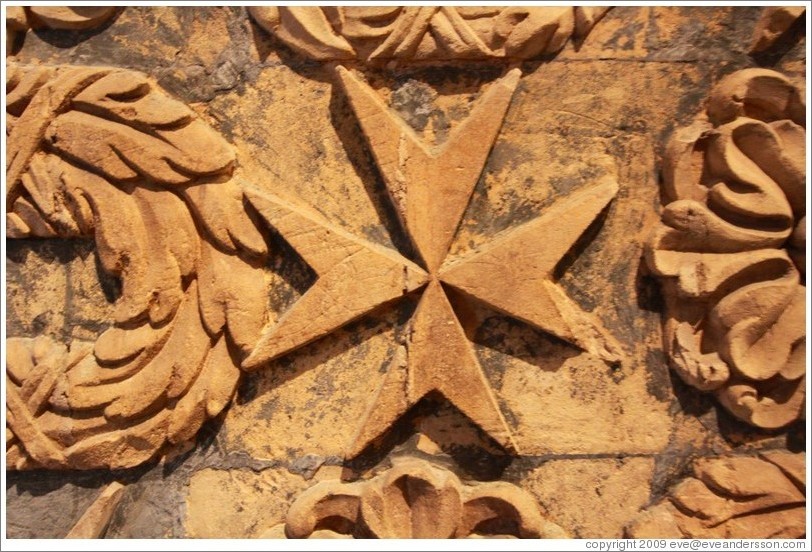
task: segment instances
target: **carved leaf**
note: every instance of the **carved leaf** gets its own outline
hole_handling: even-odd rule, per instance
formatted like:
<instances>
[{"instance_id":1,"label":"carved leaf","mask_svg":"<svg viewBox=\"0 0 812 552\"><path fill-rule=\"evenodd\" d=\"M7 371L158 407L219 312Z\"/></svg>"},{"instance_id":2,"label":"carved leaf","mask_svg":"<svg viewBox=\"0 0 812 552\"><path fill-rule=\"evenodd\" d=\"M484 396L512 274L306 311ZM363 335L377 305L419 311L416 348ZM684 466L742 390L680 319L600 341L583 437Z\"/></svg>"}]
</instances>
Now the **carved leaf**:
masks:
<instances>
[{"instance_id":1,"label":"carved leaf","mask_svg":"<svg viewBox=\"0 0 812 552\"><path fill-rule=\"evenodd\" d=\"M192 439L203 422L223 411L237 387L240 361L257 338L264 321L264 280L262 271L265 242L245 210L241 189L230 180L235 157L231 148L188 107L165 96L145 75L109 68L14 68L10 73L13 118L10 123L7 207L8 237L53 237L94 236L101 268L121 280L121 292L116 301L113 324L91 345L74 341L68 348L44 337L35 339L9 338L7 370L9 387L7 442L9 465L18 469L34 467L88 469L130 467L150 459L166 446Z\"/></svg>"},{"instance_id":2,"label":"carved leaf","mask_svg":"<svg viewBox=\"0 0 812 552\"><path fill-rule=\"evenodd\" d=\"M765 452L756 457L728 457L701 459L694 464L694 476L683 480L671 489L668 497L642 513L627 527L627 535L633 538L801 538L805 533L805 453Z\"/></svg>"},{"instance_id":3,"label":"carved leaf","mask_svg":"<svg viewBox=\"0 0 812 552\"><path fill-rule=\"evenodd\" d=\"M48 6L34 6L30 7L13 7L7 15L7 20L11 18L13 30L25 30L29 28L38 28L43 27L62 30L84 30L98 27L115 15L119 8L112 6L91 7L87 6L82 7Z\"/></svg>"},{"instance_id":4,"label":"carved leaf","mask_svg":"<svg viewBox=\"0 0 812 552\"><path fill-rule=\"evenodd\" d=\"M664 174L667 203L647 257L650 268L663 279L667 302L666 342L675 369L686 382L702 390L714 390L724 407L742 420L766 428L778 428L802 417L805 401L805 285L799 272L800 250L804 249L806 196L804 104L797 88L780 74L764 69L749 69L727 76L712 91L706 115L700 116L692 126L677 133L668 148Z\"/></svg>"},{"instance_id":5,"label":"carved leaf","mask_svg":"<svg viewBox=\"0 0 812 552\"><path fill-rule=\"evenodd\" d=\"M582 39L610 8L532 7L493 8L432 6L394 7L281 7L248 7L249 12L256 23L299 53L316 60L344 60L356 58L368 60L403 59L458 59L527 58L558 52L570 38Z\"/></svg>"}]
</instances>

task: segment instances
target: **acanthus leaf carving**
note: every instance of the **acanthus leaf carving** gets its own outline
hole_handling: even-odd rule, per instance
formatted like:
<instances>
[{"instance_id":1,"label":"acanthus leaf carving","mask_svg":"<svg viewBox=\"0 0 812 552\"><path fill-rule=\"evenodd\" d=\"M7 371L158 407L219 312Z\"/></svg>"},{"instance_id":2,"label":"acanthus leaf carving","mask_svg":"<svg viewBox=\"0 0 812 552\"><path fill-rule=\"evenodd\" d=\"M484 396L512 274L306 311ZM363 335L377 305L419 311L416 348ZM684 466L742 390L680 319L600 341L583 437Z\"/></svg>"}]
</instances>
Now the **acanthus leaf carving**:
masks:
<instances>
[{"instance_id":1,"label":"acanthus leaf carving","mask_svg":"<svg viewBox=\"0 0 812 552\"><path fill-rule=\"evenodd\" d=\"M327 480L318 483L297 497L288 512L284 525L270 528L264 536L294 538L473 538L490 537L537 538L567 538L566 534L559 526L544 518L532 497L518 486L503 482L464 484L450 471L420 459L407 457L394 459L392 468L371 479L349 483L338 480Z\"/></svg>"},{"instance_id":2,"label":"acanthus leaf carving","mask_svg":"<svg viewBox=\"0 0 812 552\"><path fill-rule=\"evenodd\" d=\"M757 457L741 456L705 458L694 461L693 476L682 480L669 491L667 497L642 512L627 526L626 533L630 538L802 538L805 534L805 454L780 451L761 452Z\"/></svg>"},{"instance_id":3,"label":"acanthus leaf carving","mask_svg":"<svg viewBox=\"0 0 812 552\"><path fill-rule=\"evenodd\" d=\"M602 7L464 7L438 6L389 7L248 7L249 12L258 25L301 54L316 60L340 60L363 59L369 61L392 59L485 59L504 58L525 59L558 52L569 39L582 40L610 8Z\"/></svg>"},{"instance_id":4,"label":"acanthus leaf carving","mask_svg":"<svg viewBox=\"0 0 812 552\"><path fill-rule=\"evenodd\" d=\"M806 181L805 160L805 106L797 89L780 73L762 69L747 69L727 76L711 92L706 113L690 127L677 132L668 147L664 167L666 203L661 224L647 251L648 265L661 280L666 298L665 348L677 373L689 384L703 391L714 391L723 406L740 419L764 428L780 428L802 417L805 403L805 275L802 254L805 238Z\"/></svg>"},{"instance_id":5,"label":"acanthus leaf carving","mask_svg":"<svg viewBox=\"0 0 812 552\"><path fill-rule=\"evenodd\" d=\"M7 379L8 387L7 459L10 467L20 469L36 467L86 469L131 467L156 456L164 447L192 439L204 421L219 414L235 393L241 359L256 341L263 322L265 292L261 261L267 253L264 239L246 213L242 192L232 178L234 150L186 106L168 97L143 74L113 68L12 66L9 72L9 150L7 204L7 237L94 237L101 268L122 282L111 326L92 344L76 341L67 346L46 337L8 339Z\"/></svg>"}]
</instances>

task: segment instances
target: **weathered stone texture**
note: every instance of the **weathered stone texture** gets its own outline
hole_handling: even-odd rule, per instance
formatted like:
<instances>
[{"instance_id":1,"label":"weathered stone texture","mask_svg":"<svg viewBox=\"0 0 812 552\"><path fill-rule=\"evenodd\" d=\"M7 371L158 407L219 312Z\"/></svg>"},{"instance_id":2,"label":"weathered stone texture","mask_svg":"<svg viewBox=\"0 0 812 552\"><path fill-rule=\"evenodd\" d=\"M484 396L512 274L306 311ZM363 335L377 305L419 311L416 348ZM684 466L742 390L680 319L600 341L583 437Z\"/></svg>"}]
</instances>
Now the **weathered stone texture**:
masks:
<instances>
[{"instance_id":1,"label":"weathered stone texture","mask_svg":"<svg viewBox=\"0 0 812 552\"><path fill-rule=\"evenodd\" d=\"M664 340L673 301L645 255L660 224L668 140L706 111L711 92L727 76L751 67L777 71L804 98L806 62L804 20L751 7L616 7L601 15L565 8L552 19L532 19L510 39L487 33L480 13L466 16L477 40L446 11L425 23L445 31L446 17L457 34L438 44L426 41L372 55L384 38L332 36L326 46L292 38L293 16L234 7L129 7L98 15L96 23L49 24L26 11L9 14L7 69L41 72L56 90L70 71L85 71L115 80L49 127L50 142L31 154L61 176L85 171L65 195L78 199L107 184L140 209L120 216L111 195L105 224L79 208L68 240L55 206L41 225L31 217L31 194L22 193L6 244L7 334L16 428L6 430L10 456L5 499L9 538L57 537L106 525L106 538L331 536L325 531L361 535L386 507L411 522L409 536L430 532L418 519L437 500L454 516L456 534L510 534L531 516L522 536L621 537L798 536L805 480L793 472L805 459L805 421L794 414L780 424L747 424L676 374ZM159 332L172 317L185 317L170 364L146 364L161 376L96 392L110 365L123 372L136 362L122 352L136 326ZM766 516L751 526L713 509L742 499L735 482L765 466L782 481L773 502L761 502L791 517L772 533ZM25 380L47 371L46 341L68 359L58 344L86 344L85 369L63 378L52 401ZM315 513L314 484L356 497L342 523L296 532ZM793 218L788 257L802 274L793 284L805 293L804 224ZM118 154L105 147L111 120L124 121L156 142L117 142ZM103 498L86 525L74 526L114 480L124 485L108 524ZM403 469L420 496L404 507L391 479ZM688 484L702 487L702 504L678 508ZM117 445L84 451L83 439L101 432ZM465 501L486 486L497 494L465 513ZM30 455L24 445L43 442L26 417L56 446ZM339 23L311 15L303 20L311 30ZM350 34L364 21L334 14ZM154 360L165 340L158 336L143 357ZM465 525L466 515L490 520L476 531ZM158 428L142 439L136 428L147 420ZM76 409L95 425L76 429ZM88 113L102 113L96 126L81 126ZM719 514L722 530L697 520ZM724 475L725 489L713 487L714 468ZM29 124L15 111L9 125ZM524 19L504 16L503 26Z\"/></svg>"}]
</instances>

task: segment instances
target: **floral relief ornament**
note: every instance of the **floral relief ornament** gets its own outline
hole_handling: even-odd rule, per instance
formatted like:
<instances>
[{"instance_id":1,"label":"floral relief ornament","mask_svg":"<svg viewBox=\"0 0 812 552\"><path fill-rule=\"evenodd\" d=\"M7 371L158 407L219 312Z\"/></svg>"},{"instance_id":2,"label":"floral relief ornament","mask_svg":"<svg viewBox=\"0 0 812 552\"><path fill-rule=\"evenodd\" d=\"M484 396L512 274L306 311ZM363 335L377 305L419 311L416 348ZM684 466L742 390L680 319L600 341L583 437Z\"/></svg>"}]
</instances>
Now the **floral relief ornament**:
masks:
<instances>
[{"instance_id":1,"label":"floral relief ornament","mask_svg":"<svg viewBox=\"0 0 812 552\"><path fill-rule=\"evenodd\" d=\"M264 538L433 538L437 539L497 537L506 538L567 538L567 534L559 526L542 517L534 499L520 487L504 482L464 484L452 472L419 459L409 457L393 459L393 468L369 480L348 483L338 480L327 480L318 483L297 497L288 511L285 522L266 531Z\"/></svg>"},{"instance_id":2,"label":"floral relief ornament","mask_svg":"<svg viewBox=\"0 0 812 552\"><path fill-rule=\"evenodd\" d=\"M478 59L511 58L524 59L558 52L569 39L582 40L610 8L606 7L453 7L449 6L375 7L248 7L249 12L258 25L301 54L316 60L342 60L361 59L367 61L391 59Z\"/></svg>"},{"instance_id":3,"label":"floral relief ornament","mask_svg":"<svg viewBox=\"0 0 812 552\"><path fill-rule=\"evenodd\" d=\"M781 74L767 69L747 69L727 76L712 90L706 111L689 127L676 132L665 155L662 223L650 244L647 257L649 267L660 278L666 300L665 347L673 367L684 381L702 391L712 391L727 410L746 422L764 428L779 428L804 417L806 366L805 320L806 168L805 104L797 87Z\"/></svg>"}]
</instances>

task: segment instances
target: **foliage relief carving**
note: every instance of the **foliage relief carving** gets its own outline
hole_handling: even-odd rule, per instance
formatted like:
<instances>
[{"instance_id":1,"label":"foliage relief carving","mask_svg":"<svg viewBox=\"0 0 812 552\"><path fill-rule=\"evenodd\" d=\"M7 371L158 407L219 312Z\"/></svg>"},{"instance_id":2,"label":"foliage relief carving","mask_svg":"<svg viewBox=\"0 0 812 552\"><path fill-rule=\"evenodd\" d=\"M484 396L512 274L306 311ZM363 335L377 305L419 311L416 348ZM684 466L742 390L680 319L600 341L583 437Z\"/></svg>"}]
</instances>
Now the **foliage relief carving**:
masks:
<instances>
[{"instance_id":1,"label":"foliage relief carving","mask_svg":"<svg viewBox=\"0 0 812 552\"><path fill-rule=\"evenodd\" d=\"M569 39L582 40L610 8L598 7L454 7L447 6L379 7L280 7L248 7L249 12L258 25L301 54L316 60L342 60L361 59L369 61L389 59L460 59L527 58L559 52Z\"/></svg>"},{"instance_id":2,"label":"foliage relief carving","mask_svg":"<svg viewBox=\"0 0 812 552\"><path fill-rule=\"evenodd\" d=\"M747 69L725 77L712 91L706 111L691 126L676 133L669 146L665 158L662 223L650 245L647 265L660 277L666 298L665 348L680 378L700 390L714 392L724 407L740 419L763 428L779 428L803 417L805 398L805 249L806 233L805 106L798 89L779 73L763 69Z\"/></svg>"},{"instance_id":3,"label":"foliage relief carving","mask_svg":"<svg viewBox=\"0 0 812 552\"><path fill-rule=\"evenodd\" d=\"M263 321L265 294L261 265L267 251L265 241L244 210L242 192L231 179L235 159L233 149L185 105L169 98L143 74L118 69L90 67L23 67L10 65L7 84L8 144L7 236L11 238L93 236L102 268L121 280L113 324L93 343L74 341L68 347L47 337L7 339L7 458L10 468L119 468L137 465L156 455L163 447L191 439L205 420L217 415L232 398L239 375L239 362L256 340Z\"/></svg>"},{"instance_id":4,"label":"foliage relief carving","mask_svg":"<svg viewBox=\"0 0 812 552\"><path fill-rule=\"evenodd\" d=\"M805 521L805 454L780 451L761 452L758 457L721 457L700 459L694 462L693 476L683 479L670 490L667 497L644 511L628 526L626 532L632 538L802 538L806 534Z\"/></svg>"}]
</instances>

